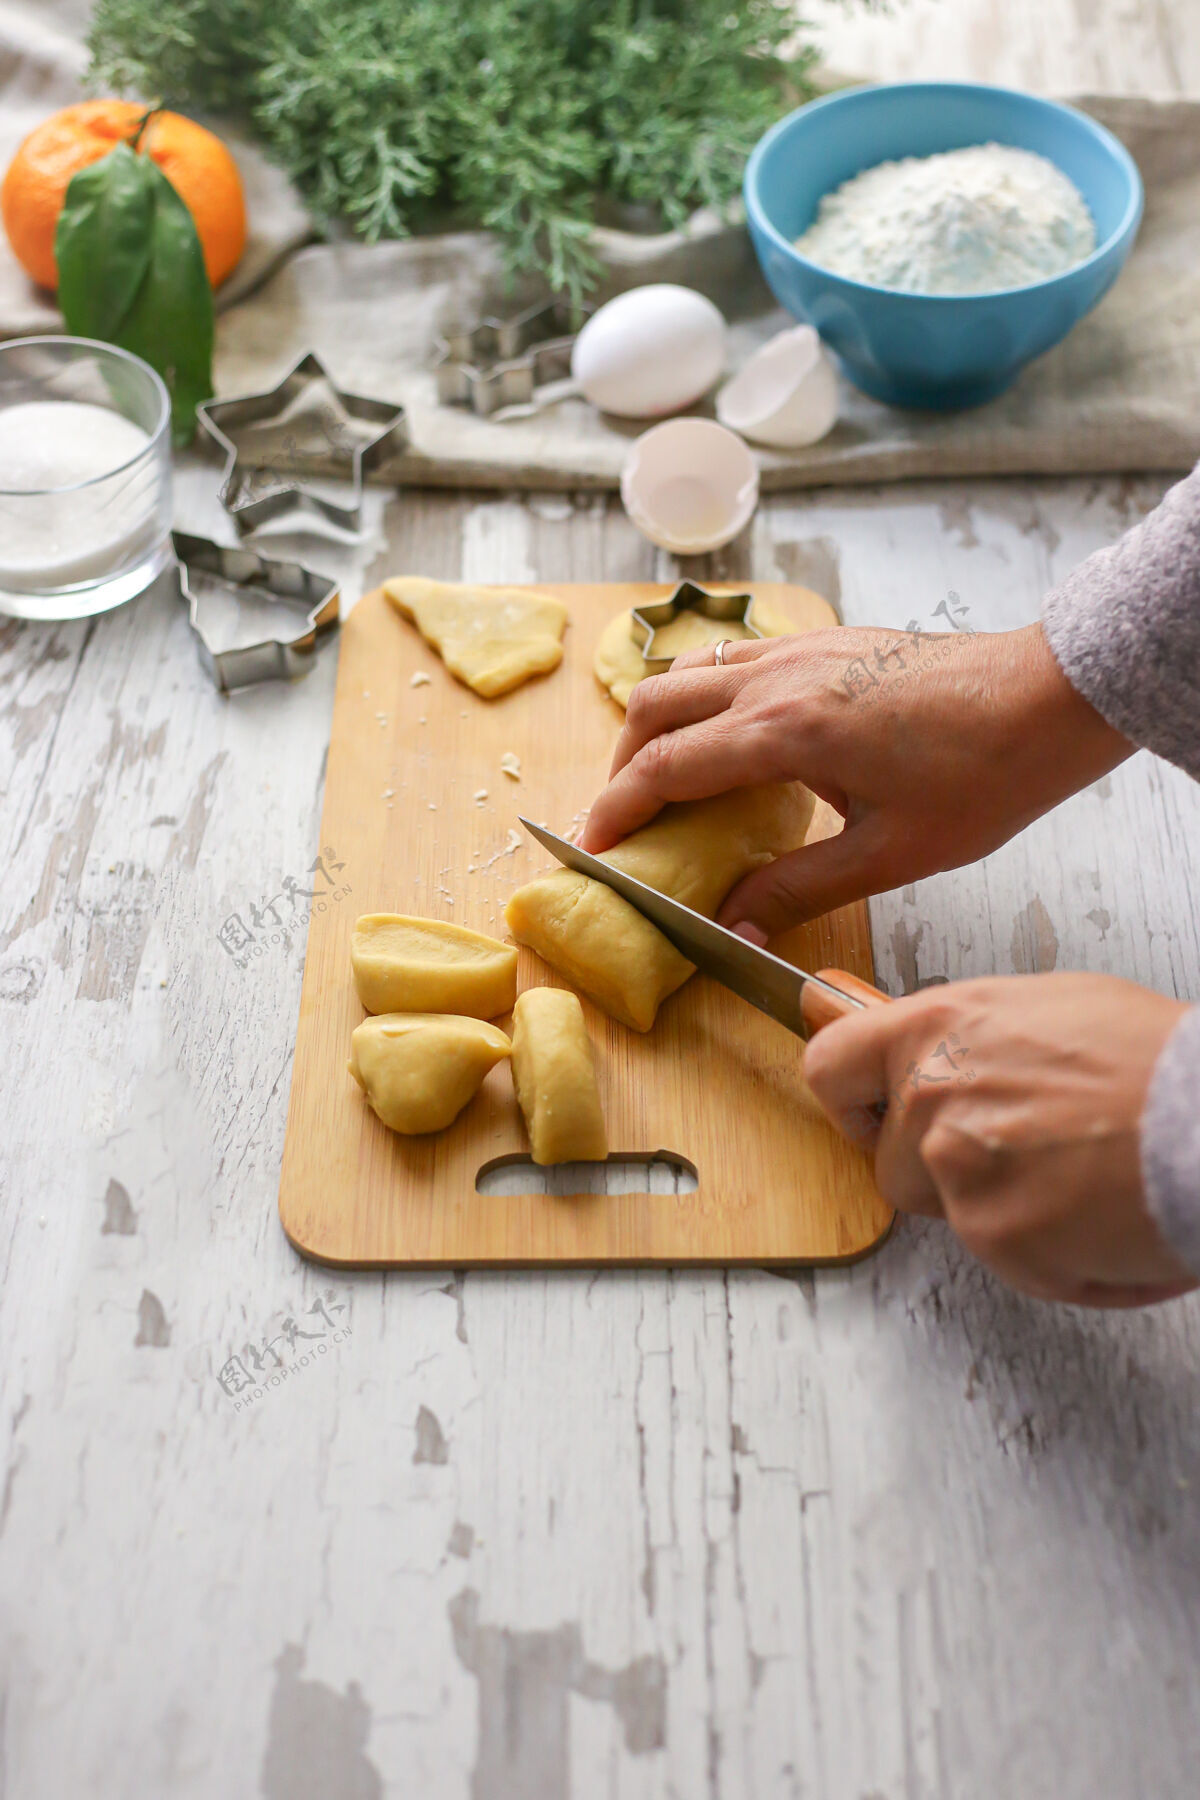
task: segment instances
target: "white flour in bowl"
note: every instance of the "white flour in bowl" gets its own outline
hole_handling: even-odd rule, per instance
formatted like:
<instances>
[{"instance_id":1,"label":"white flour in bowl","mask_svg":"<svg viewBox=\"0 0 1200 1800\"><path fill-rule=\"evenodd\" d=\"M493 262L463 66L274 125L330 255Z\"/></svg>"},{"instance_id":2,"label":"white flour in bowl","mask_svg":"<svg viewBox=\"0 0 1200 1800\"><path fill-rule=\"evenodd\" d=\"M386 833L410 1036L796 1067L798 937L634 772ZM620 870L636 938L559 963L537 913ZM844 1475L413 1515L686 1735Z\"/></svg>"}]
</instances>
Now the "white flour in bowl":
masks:
<instances>
[{"instance_id":1,"label":"white flour in bowl","mask_svg":"<svg viewBox=\"0 0 1200 1800\"><path fill-rule=\"evenodd\" d=\"M1095 225L1084 199L1070 179L1049 160L1023 149L991 143L926 156L881 163L855 176L822 198L814 224L796 241L796 248L812 261L841 275L878 286L925 294L971 294L1024 286L1059 274L1083 261L1095 248Z\"/></svg>"}]
</instances>

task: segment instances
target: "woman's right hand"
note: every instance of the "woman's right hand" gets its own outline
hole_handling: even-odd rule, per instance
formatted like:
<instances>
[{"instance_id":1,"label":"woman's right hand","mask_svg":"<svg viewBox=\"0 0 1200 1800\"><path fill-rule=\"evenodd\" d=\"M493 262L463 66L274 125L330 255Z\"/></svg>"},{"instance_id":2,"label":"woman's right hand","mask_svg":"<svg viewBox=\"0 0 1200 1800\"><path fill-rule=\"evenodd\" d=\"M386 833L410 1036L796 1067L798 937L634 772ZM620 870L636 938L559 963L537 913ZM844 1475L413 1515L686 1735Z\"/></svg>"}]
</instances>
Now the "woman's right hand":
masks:
<instances>
[{"instance_id":1,"label":"woman's right hand","mask_svg":"<svg viewBox=\"0 0 1200 1800\"><path fill-rule=\"evenodd\" d=\"M691 652L633 690L608 786L592 807L582 846L593 853L608 849L673 801L692 800L771 781L800 779L844 816L842 833L792 852L743 879L728 897L718 919L757 942L843 903L974 861L1131 754L1133 748L1067 683L1039 626L999 634L921 634L886 629L828 630L772 640L729 643L722 667L715 667L712 648Z\"/></svg>"},{"instance_id":2,"label":"woman's right hand","mask_svg":"<svg viewBox=\"0 0 1200 1800\"><path fill-rule=\"evenodd\" d=\"M804 1071L813 1093L841 1131L872 1150L881 1196L901 1210L945 1218L967 1248L1013 1286L1043 1299L1095 1306L1140 1306L1175 1297L1200 1285L1164 1240L1147 1204L1141 1158L1141 1121L1154 1069L1188 1005L1107 975L1057 973L960 981L925 989L889 1005L869 1006L822 1027L805 1049Z\"/></svg>"}]
</instances>

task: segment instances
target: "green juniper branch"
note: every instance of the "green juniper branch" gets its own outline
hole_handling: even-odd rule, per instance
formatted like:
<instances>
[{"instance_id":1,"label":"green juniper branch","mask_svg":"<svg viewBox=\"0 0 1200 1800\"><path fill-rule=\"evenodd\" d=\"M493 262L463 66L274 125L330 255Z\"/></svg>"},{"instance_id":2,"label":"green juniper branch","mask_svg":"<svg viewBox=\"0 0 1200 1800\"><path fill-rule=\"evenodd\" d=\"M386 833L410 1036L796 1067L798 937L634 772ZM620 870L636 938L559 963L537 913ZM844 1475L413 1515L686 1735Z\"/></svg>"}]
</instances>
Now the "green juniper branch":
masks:
<instances>
[{"instance_id":1,"label":"green juniper branch","mask_svg":"<svg viewBox=\"0 0 1200 1800\"><path fill-rule=\"evenodd\" d=\"M539 269L555 290L580 295L593 277L588 235L598 198L652 207L666 224L679 224L698 204L724 205L737 191L746 154L769 123L808 91L813 52L792 44L797 24L792 0L461 0L165 0L98 0L91 24L92 86L169 97L174 104L241 119L296 182L323 226L340 217L367 240L406 235L448 215L497 230L515 270Z\"/></svg>"}]
</instances>

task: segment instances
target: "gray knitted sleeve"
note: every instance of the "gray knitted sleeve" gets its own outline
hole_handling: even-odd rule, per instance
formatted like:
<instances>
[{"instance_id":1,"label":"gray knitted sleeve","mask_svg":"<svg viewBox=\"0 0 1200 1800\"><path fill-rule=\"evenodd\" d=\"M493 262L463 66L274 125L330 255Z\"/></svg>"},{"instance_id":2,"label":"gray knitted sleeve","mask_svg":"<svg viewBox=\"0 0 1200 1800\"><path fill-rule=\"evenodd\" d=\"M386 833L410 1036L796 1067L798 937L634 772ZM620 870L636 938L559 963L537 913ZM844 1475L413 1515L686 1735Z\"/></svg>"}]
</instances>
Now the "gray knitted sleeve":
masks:
<instances>
[{"instance_id":1,"label":"gray knitted sleeve","mask_svg":"<svg viewBox=\"0 0 1200 1800\"><path fill-rule=\"evenodd\" d=\"M1200 466L1168 493L1158 508L1114 545L1087 558L1045 601L1042 627L1068 681L1122 734L1200 778ZM1200 1276L1200 1006L1184 1015L1155 1066L1142 1122L1142 1164L1149 1207L1177 1255Z\"/></svg>"},{"instance_id":2,"label":"gray knitted sleeve","mask_svg":"<svg viewBox=\"0 0 1200 1800\"><path fill-rule=\"evenodd\" d=\"M1044 601L1043 627L1055 656L1071 684L1123 735L1200 778L1200 466L1168 492L1157 509L1114 544L1089 557Z\"/></svg>"},{"instance_id":3,"label":"gray knitted sleeve","mask_svg":"<svg viewBox=\"0 0 1200 1800\"><path fill-rule=\"evenodd\" d=\"M1165 1238L1188 1268L1200 1276L1200 1006L1193 1006L1183 1016L1156 1063L1142 1121L1141 1159L1148 1202Z\"/></svg>"}]
</instances>

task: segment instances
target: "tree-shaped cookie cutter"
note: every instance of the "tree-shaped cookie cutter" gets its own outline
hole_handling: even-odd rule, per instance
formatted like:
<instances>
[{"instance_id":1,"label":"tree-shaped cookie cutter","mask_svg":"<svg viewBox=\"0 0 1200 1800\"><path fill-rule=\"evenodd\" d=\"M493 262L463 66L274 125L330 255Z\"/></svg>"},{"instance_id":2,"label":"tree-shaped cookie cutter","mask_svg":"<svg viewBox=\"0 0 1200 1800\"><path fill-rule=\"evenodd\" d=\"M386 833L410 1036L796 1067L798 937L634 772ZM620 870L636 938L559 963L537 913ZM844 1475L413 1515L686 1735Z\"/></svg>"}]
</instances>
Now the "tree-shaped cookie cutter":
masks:
<instances>
[{"instance_id":1,"label":"tree-shaped cookie cutter","mask_svg":"<svg viewBox=\"0 0 1200 1800\"><path fill-rule=\"evenodd\" d=\"M631 615L631 633L648 667L663 670L671 666L674 657L655 653L655 635L683 612L691 611L715 621L740 624L750 638L761 639L764 635L751 621L750 615L753 605L753 596L750 592L715 593L685 578L667 599L633 608Z\"/></svg>"},{"instance_id":2,"label":"tree-shaped cookie cutter","mask_svg":"<svg viewBox=\"0 0 1200 1800\"><path fill-rule=\"evenodd\" d=\"M201 537L175 530L171 535L179 569L180 588L202 664L219 690L226 693L271 679L290 679L308 673L319 642L337 627L339 619L339 584L298 562L268 559L243 546L223 546ZM199 620L200 595L194 577L205 575L238 606L249 592L260 606L263 601L300 613L296 629L289 634L268 638L246 646L219 649L210 642Z\"/></svg>"},{"instance_id":3,"label":"tree-shaped cookie cutter","mask_svg":"<svg viewBox=\"0 0 1200 1800\"><path fill-rule=\"evenodd\" d=\"M339 387L315 352L307 352L274 387L261 392L208 401L197 407L198 423L225 456L220 497L241 535L287 514L305 511L349 531L361 526L363 488L367 479L385 472L407 448L409 439L404 408L387 400L359 395ZM342 505L312 491L305 483L323 475L349 479L354 492L350 505ZM269 426L274 421L281 454L261 453L259 461L239 439L249 428ZM304 397L318 384L327 388L337 411L316 408L304 413ZM257 491L265 473L294 478L273 484L267 493ZM300 423L320 439L316 445L301 442ZM347 429L348 419L364 428L359 434Z\"/></svg>"},{"instance_id":4,"label":"tree-shaped cookie cutter","mask_svg":"<svg viewBox=\"0 0 1200 1800\"><path fill-rule=\"evenodd\" d=\"M470 406L479 416L487 417L509 406L524 407L534 405L540 388L569 377L572 349L580 327L591 311L573 307L560 300L534 306L508 319L486 318L472 326L443 333L435 341L432 369L439 403Z\"/></svg>"}]
</instances>

